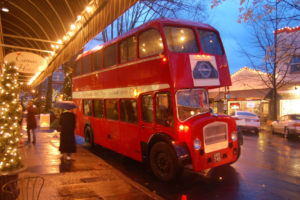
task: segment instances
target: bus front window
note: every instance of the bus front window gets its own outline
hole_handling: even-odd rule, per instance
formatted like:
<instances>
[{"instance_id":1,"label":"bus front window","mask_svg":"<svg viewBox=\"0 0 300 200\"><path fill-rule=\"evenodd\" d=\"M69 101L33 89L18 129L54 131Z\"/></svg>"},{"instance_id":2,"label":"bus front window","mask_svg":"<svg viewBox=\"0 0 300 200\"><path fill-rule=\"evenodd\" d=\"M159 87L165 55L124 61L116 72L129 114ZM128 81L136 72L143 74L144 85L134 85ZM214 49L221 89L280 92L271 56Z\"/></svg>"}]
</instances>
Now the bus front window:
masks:
<instances>
[{"instance_id":1,"label":"bus front window","mask_svg":"<svg viewBox=\"0 0 300 200\"><path fill-rule=\"evenodd\" d=\"M209 112L209 104L207 91L203 89L191 89L189 90L181 90L177 91L176 95L177 107L177 111L178 117L180 121L184 121L196 115L197 115Z\"/></svg>"},{"instance_id":2,"label":"bus front window","mask_svg":"<svg viewBox=\"0 0 300 200\"><path fill-rule=\"evenodd\" d=\"M166 26L165 25L164 30L166 36L167 42L169 48L172 52L183 53L194 53L199 52L199 49L197 44L195 35L193 30L190 28L178 27Z\"/></svg>"}]
</instances>

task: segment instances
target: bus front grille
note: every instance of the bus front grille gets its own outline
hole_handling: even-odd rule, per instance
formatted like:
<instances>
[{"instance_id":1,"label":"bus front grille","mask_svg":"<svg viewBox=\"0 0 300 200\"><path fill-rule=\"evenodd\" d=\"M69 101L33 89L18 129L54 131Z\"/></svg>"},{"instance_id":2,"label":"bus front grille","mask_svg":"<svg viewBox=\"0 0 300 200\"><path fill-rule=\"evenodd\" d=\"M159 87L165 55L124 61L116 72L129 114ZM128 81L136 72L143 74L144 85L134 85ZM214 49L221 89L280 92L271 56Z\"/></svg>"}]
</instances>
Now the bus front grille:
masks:
<instances>
[{"instance_id":1,"label":"bus front grille","mask_svg":"<svg viewBox=\"0 0 300 200\"><path fill-rule=\"evenodd\" d=\"M204 141L205 151L206 153L219 150L220 149L226 148L228 145L228 132L227 123L223 122L214 122L210 124L209 124L204 127Z\"/></svg>"}]
</instances>

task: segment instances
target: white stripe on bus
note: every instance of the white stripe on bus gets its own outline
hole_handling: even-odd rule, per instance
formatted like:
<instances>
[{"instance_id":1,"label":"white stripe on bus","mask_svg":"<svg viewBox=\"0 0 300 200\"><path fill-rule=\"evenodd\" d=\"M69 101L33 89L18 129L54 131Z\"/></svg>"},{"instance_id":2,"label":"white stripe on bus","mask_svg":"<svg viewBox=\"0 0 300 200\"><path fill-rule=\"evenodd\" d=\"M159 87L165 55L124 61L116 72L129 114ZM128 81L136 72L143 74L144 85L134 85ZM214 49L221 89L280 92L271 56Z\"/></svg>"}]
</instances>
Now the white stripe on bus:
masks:
<instances>
[{"instance_id":1,"label":"white stripe on bus","mask_svg":"<svg viewBox=\"0 0 300 200\"><path fill-rule=\"evenodd\" d=\"M147 92L153 91L170 88L169 84L156 84L152 85L147 85L128 87L119 88L107 89L94 90L84 91L73 91L72 95L73 99L84 99L105 98L136 98L139 94Z\"/></svg>"},{"instance_id":2,"label":"white stripe on bus","mask_svg":"<svg viewBox=\"0 0 300 200\"><path fill-rule=\"evenodd\" d=\"M105 69L97 70L97 71L85 74L74 77L72 78L75 80L79 78L85 77L88 76L95 74L102 73L100 72L110 71L116 69L122 68L128 66L141 63L149 61L159 59L164 57L161 55L157 55L159 56L156 56L140 60L131 62L125 64L114 66L109 67Z\"/></svg>"}]
</instances>

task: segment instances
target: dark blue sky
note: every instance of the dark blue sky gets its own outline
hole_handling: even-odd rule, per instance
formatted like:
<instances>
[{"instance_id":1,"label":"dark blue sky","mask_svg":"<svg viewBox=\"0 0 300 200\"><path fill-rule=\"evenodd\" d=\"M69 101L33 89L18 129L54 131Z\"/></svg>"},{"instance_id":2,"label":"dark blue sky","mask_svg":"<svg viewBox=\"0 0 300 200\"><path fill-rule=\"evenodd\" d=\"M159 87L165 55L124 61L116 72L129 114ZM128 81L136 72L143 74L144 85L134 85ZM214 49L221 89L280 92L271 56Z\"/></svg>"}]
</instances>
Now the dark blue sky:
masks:
<instances>
[{"instance_id":1,"label":"dark blue sky","mask_svg":"<svg viewBox=\"0 0 300 200\"><path fill-rule=\"evenodd\" d=\"M248 59L241 52L240 46L243 46L244 49L249 50L249 42L251 38L249 31L246 24L241 23L241 24L237 22L239 13L240 0L227 0L220 5L212 9L208 8L208 13L209 17L207 23L211 25L219 31L220 33L227 56L228 64L229 62L230 73L232 74L237 71L244 66L250 67Z\"/></svg>"}]
</instances>

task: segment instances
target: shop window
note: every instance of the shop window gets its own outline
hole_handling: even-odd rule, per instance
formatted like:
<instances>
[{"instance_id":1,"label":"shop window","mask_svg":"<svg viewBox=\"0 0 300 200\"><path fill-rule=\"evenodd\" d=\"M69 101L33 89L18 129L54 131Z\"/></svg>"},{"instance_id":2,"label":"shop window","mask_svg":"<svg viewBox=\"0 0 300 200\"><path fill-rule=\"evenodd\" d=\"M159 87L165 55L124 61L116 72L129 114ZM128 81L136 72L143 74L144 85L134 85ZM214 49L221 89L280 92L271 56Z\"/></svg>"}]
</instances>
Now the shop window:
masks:
<instances>
[{"instance_id":1,"label":"shop window","mask_svg":"<svg viewBox=\"0 0 300 200\"><path fill-rule=\"evenodd\" d=\"M105 101L105 115L107 119L114 120L118 120L119 118L118 101L115 99L108 99L106 100Z\"/></svg>"},{"instance_id":2,"label":"shop window","mask_svg":"<svg viewBox=\"0 0 300 200\"><path fill-rule=\"evenodd\" d=\"M136 123L138 122L137 107L137 101L133 99L123 99L121 100L120 101L120 117L121 121L126 122L132 123Z\"/></svg>"},{"instance_id":3,"label":"shop window","mask_svg":"<svg viewBox=\"0 0 300 200\"><path fill-rule=\"evenodd\" d=\"M83 100L83 104L84 108L83 111L84 109L84 115L88 116L92 116L92 104L91 100Z\"/></svg>"},{"instance_id":4,"label":"shop window","mask_svg":"<svg viewBox=\"0 0 300 200\"><path fill-rule=\"evenodd\" d=\"M104 56L103 54L104 60L104 68L107 68L117 64L117 51L116 44L112 44L114 45L111 45L105 48L103 52Z\"/></svg>"},{"instance_id":5,"label":"shop window","mask_svg":"<svg viewBox=\"0 0 300 200\"><path fill-rule=\"evenodd\" d=\"M171 127L173 124L173 111L171 97L169 93L158 93L156 96L156 123L159 124L169 127Z\"/></svg>"},{"instance_id":6,"label":"shop window","mask_svg":"<svg viewBox=\"0 0 300 200\"><path fill-rule=\"evenodd\" d=\"M133 36L122 41L120 44L120 63L124 63L132 61L136 59L136 38L137 37Z\"/></svg>"},{"instance_id":7,"label":"shop window","mask_svg":"<svg viewBox=\"0 0 300 200\"><path fill-rule=\"evenodd\" d=\"M152 95L143 95L141 101L143 102L141 103L142 109L142 118L143 122L152 123L153 123L153 100Z\"/></svg>"},{"instance_id":8,"label":"shop window","mask_svg":"<svg viewBox=\"0 0 300 200\"><path fill-rule=\"evenodd\" d=\"M151 29L144 32L140 33L139 38L139 55L141 58L158 54L163 52L163 45L162 38L160 34L160 32L155 29Z\"/></svg>"},{"instance_id":9,"label":"shop window","mask_svg":"<svg viewBox=\"0 0 300 200\"><path fill-rule=\"evenodd\" d=\"M297 55L293 56L293 57L291 61L291 68L290 72L292 73L296 73L300 72L300 55Z\"/></svg>"},{"instance_id":10,"label":"shop window","mask_svg":"<svg viewBox=\"0 0 300 200\"><path fill-rule=\"evenodd\" d=\"M93 100L94 110L94 116L98 118L103 118L104 116L104 111L103 107L104 105L103 100Z\"/></svg>"}]
</instances>

